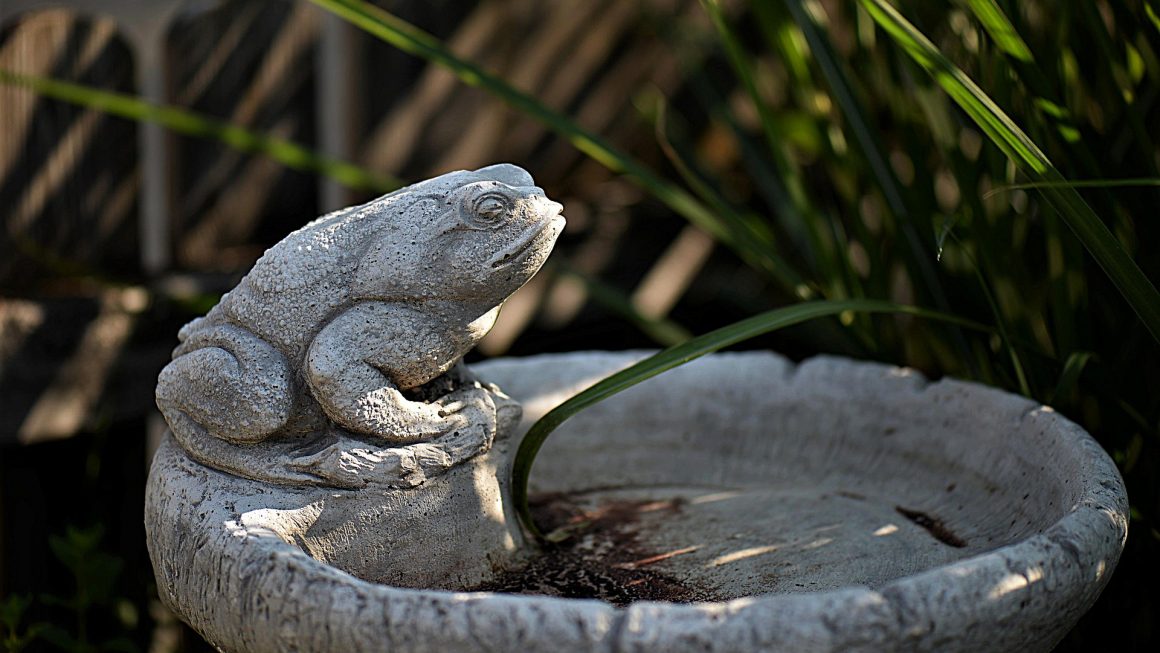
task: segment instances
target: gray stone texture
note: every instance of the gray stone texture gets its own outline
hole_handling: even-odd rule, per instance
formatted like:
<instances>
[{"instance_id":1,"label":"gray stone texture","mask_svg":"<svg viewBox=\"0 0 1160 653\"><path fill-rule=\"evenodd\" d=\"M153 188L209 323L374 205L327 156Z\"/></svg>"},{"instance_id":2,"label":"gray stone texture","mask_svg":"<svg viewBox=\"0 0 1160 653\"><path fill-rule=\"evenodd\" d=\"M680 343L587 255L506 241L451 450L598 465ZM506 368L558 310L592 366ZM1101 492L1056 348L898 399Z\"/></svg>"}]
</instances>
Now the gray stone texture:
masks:
<instances>
[{"instance_id":1,"label":"gray stone texture","mask_svg":"<svg viewBox=\"0 0 1160 653\"><path fill-rule=\"evenodd\" d=\"M193 460L170 437L155 458L147 495L146 526L162 599L215 645L229 651L1048 651L1094 601L1112 573L1127 536L1127 499L1117 469L1083 430L1049 409L993 389L949 379L931 384L914 371L824 356L796 365L769 353L716 354L649 381L573 417L546 443L533 474L533 492L571 492L600 497L681 497L685 513L652 522L656 547L697 544L696 550L658 563L658 572L686 576L724 598L719 602L685 605L641 601L622 609L598 601L455 592L518 562L528 551L513 523L506 485L509 459L527 425L565 398L644 354L572 353L489 362L474 369L524 405L523 426L489 450L416 487L347 489L269 484L215 471Z\"/></svg>"},{"instance_id":2,"label":"gray stone texture","mask_svg":"<svg viewBox=\"0 0 1160 653\"><path fill-rule=\"evenodd\" d=\"M494 437L517 419L518 407L494 387L478 383L458 362L492 326L501 303L537 273L564 226L560 205L546 198L527 172L507 163L470 171L451 172L314 220L268 250L236 287L207 314L182 328L172 362L161 372L156 391L157 402L178 441L197 461L241 476L281 483L357 488L369 485L411 487L489 448Z\"/></svg>"}]
</instances>

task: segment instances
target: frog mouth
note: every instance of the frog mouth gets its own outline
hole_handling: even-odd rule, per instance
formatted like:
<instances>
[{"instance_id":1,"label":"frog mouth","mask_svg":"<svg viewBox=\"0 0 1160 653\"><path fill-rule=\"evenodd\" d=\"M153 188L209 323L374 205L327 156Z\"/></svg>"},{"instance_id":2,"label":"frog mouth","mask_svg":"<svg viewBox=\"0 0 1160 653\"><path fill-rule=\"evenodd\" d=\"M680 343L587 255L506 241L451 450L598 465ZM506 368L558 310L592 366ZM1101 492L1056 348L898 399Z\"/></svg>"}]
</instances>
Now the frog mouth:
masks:
<instances>
[{"instance_id":1,"label":"frog mouth","mask_svg":"<svg viewBox=\"0 0 1160 653\"><path fill-rule=\"evenodd\" d=\"M501 252L490 261L490 267L497 268L509 264L519 259L534 246L546 240L543 236L557 224L561 225L561 229L555 229L556 235L561 230L564 219L563 215L557 215L540 226L527 231L515 247Z\"/></svg>"}]
</instances>

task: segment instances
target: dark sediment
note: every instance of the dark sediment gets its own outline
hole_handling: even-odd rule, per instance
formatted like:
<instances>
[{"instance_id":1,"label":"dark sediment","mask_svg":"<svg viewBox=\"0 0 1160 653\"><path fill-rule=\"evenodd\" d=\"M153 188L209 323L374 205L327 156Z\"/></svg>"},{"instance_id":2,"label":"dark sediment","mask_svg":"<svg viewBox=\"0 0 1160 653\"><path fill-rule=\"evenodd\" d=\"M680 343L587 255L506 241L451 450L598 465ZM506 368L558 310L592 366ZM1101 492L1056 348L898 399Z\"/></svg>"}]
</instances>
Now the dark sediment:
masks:
<instances>
[{"instance_id":1,"label":"dark sediment","mask_svg":"<svg viewBox=\"0 0 1160 653\"><path fill-rule=\"evenodd\" d=\"M927 531L935 539L949 546L956 548L964 548L968 543L948 528L942 520L922 512L897 506L894 510Z\"/></svg>"},{"instance_id":2,"label":"dark sediment","mask_svg":"<svg viewBox=\"0 0 1160 653\"><path fill-rule=\"evenodd\" d=\"M696 602L717 600L711 591L692 586L655 568L666 559L688 552L680 549L669 551L656 550L644 545L640 536L640 514L656 511L680 512L680 501L612 501L584 507L573 495L551 494L533 497L531 508L536 521L547 534L550 540L521 567L502 572L494 579L467 590L528 594L583 599L600 599L621 607L636 601Z\"/></svg>"}]
</instances>

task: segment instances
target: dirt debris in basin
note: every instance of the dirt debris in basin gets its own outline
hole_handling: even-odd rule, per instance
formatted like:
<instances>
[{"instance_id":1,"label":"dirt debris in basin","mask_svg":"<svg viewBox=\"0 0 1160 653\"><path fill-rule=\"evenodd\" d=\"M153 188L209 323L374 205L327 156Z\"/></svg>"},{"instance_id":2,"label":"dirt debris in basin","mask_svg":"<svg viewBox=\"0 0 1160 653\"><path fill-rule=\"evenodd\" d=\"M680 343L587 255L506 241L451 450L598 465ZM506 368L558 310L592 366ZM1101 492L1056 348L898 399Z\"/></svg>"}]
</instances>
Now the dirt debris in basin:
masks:
<instances>
[{"instance_id":1,"label":"dirt debris in basin","mask_svg":"<svg viewBox=\"0 0 1160 653\"><path fill-rule=\"evenodd\" d=\"M935 539L949 546L956 548L963 548L967 546L967 542L950 530L941 519L916 510L909 509L899 506L895 506L896 512L927 531Z\"/></svg>"},{"instance_id":2,"label":"dirt debris in basin","mask_svg":"<svg viewBox=\"0 0 1160 653\"><path fill-rule=\"evenodd\" d=\"M573 495L554 493L533 497L531 503L532 513L551 541L545 544L542 550L521 567L503 572L496 578L467 590L540 595L567 598L604 600L620 607L638 601L665 601L686 603L719 600L712 591L694 586L659 571L656 566L665 560L694 551L695 547L658 551L644 545L640 536L640 514L657 511L681 512L682 500L646 501L620 500L585 506Z\"/></svg>"}]
</instances>

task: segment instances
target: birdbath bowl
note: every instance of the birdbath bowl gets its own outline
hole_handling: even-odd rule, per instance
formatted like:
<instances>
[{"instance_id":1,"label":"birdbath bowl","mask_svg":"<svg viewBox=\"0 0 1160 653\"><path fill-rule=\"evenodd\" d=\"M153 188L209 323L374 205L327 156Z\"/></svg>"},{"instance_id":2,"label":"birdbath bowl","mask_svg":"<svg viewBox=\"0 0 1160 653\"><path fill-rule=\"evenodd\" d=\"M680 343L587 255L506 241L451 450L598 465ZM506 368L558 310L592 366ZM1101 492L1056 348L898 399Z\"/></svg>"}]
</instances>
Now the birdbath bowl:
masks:
<instances>
[{"instance_id":1,"label":"birdbath bowl","mask_svg":"<svg viewBox=\"0 0 1160 653\"><path fill-rule=\"evenodd\" d=\"M568 421L546 442L532 475L531 490L538 516L557 541L537 552L515 526L507 481L511 456L529 423L582 388L644 356L630 352L552 355L487 362L472 369L524 404L524 421L514 435L432 483L398 493L281 487L217 472L192 461L172 440L163 445L153 465L146 517L161 598L222 650L441 651L1001 651L1050 650L1097 598L1117 563L1127 532L1127 499L1120 475L1108 457L1084 431L1047 407L980 385L950 380L930 382L912 370L821 356L796 365L770 353L719 354L674 370L593 407Z\"/></svg>"}]
</instances>

